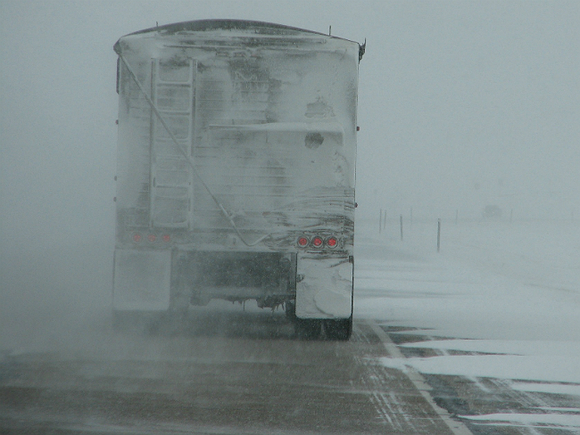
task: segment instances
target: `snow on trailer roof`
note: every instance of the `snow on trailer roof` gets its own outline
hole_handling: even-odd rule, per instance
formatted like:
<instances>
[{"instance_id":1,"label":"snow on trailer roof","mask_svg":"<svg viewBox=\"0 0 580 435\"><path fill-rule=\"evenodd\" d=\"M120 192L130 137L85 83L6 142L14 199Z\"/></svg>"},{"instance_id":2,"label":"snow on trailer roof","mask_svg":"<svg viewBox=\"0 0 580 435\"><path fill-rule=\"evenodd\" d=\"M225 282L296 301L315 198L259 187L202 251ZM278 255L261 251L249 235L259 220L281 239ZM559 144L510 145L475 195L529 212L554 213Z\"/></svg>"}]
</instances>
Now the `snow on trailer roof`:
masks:
<instances>
[{"instance_id":1,"label":"snow on trailer roof","mask_svg":"<svg viewBox=\"0 0 580 435\"><path fill-rule=\"evenodd\" d=\"M114 47L118 53L119 43L125 37L157 32L156 33L165 36L194 32L239 31L244 35L288 37L297 36L297 37L306 35L328 39L341 40L359 45L359 62L365 51L366 41L362 45L358 42L318 32L284 25L273 23L259 21L226 19L209 19L205 20L188 21L158 26L130 33L121 37Z\"/></svg>"}]
</instances>

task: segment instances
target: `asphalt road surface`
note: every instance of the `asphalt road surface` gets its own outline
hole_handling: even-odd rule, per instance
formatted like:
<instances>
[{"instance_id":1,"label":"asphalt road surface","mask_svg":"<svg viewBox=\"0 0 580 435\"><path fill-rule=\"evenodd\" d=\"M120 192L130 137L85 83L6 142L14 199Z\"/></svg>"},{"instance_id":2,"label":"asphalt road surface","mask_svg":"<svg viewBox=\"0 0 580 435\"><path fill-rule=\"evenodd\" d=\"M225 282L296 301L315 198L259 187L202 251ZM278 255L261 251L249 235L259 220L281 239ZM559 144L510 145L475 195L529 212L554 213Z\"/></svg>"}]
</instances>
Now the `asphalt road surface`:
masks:
<instances>
[{"instance_id":1,"label":"asphalt road surface","mask_svg":"<svg viewBox=\"0 0 580 435\"><path fill-rule=\"evenodd\" d=\"M477 406L493 407L493 401L482 399L480 390L461 378L425 377L410 370L403 371L384 367L379 361L380 357L406 358L391 339L404 340L404 334L394 334L370 320L356 320L352 339L346 342L296 340L291 325L281 312L234 309L191 310L183 321L170 324L147 320L115 332L104 320L101 330L79 330L77 340L48 351L36 352L16 349L4 352L0 359L0 434L368 434L528 434L525 428L478 425L456 416L466 412L477 412ZM544 434L561 433L548 427Z\"/></svg>"}]
</instances>

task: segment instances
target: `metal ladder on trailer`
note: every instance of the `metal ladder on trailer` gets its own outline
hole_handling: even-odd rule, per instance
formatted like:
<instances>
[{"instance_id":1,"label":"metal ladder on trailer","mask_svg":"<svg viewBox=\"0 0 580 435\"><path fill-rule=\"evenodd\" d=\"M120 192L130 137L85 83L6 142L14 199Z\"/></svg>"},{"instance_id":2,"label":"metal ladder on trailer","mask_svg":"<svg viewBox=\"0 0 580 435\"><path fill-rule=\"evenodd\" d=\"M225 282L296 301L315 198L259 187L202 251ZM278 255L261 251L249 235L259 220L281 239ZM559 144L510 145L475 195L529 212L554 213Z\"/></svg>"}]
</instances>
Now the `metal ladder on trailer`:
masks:
<instances>
[{"instance_id":1,"label":"metal ladder on trailer","mask_svg":"<svg viewBox=\"0 0 580 435\"><path fill-rule=\"evenodd\" d=\"M183 62L152 60L152 99L160 114L168 125L182 150L178 149L176 144L156 116L152 116L151 125L151 180L150 225L156 227L179 228L189 228L192 223L193 177L190 165L184 153L191 158L191 150L194 127L196 62L190 59Z\"/></svg>"}]
</instances>

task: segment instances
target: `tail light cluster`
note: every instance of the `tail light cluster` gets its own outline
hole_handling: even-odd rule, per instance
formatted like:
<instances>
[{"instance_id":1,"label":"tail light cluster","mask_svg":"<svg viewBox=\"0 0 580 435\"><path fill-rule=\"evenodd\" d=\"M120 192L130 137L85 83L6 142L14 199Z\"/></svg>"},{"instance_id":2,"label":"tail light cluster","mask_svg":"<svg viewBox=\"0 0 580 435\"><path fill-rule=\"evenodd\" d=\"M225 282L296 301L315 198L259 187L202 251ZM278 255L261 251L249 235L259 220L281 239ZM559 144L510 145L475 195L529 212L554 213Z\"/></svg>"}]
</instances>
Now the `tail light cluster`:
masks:
<instances>
[{"instance_id":1,"label":"tail light cluster","mask_svg":"<svg viewBox=\"0 0 580 435\"><path fill-rule=\"evenodd\" d=\"M336 236L332 235L328 236L317 235L311 236L303 235L298 238L297 242L298 248L309 248L307 247L318 249L328 248L333 249L337 248L339 245L339 240Z\"/></svg>"},{"instance_id":2,"label":"tail light cluster","mask_svg":"<svg viewBox=\"0 0 580 435\"><path fill-rule=\"evenodd\" d=\"M134 233L132 237L133 242L138 243L144 242L146 241L151 243L160 242L169 243L171 240L171 236L167 234L162 235L160 236L156 234L149 234L145 236L139 233Z\"/></svg>"}]
</instances>

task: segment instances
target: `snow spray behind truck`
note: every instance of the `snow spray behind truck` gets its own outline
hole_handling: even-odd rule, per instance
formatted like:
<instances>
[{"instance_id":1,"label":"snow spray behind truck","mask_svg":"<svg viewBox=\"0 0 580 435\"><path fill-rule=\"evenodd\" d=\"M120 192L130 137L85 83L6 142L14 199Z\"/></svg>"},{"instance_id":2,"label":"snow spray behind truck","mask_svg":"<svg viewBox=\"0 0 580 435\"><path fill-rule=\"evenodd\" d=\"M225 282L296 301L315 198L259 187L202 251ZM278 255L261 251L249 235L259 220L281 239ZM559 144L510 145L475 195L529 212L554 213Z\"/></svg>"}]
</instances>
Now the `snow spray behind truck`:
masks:
<instances>
[{"instance_id":1,"label":"snow spray behind truck","mask_svg":"<svg viewBox=\"0 0 580 435\"><path fill-rule=\"evenodd\" d=\"M118 56L117 89L119 96L116 246L114 260L113 309L117 317L133 312L164 312L171 316L186 312L190 304L204 305L214 298L242 302L255 299L259 307L277 308L283 306L301 336L318 337L323 327L329 339L349 339L352 328L353 299L356 124L358 69L365 45L324 34L270 23L232 20L201 20L160 26L125 35L113 47Z\"/></svg>"}]
</instances>

